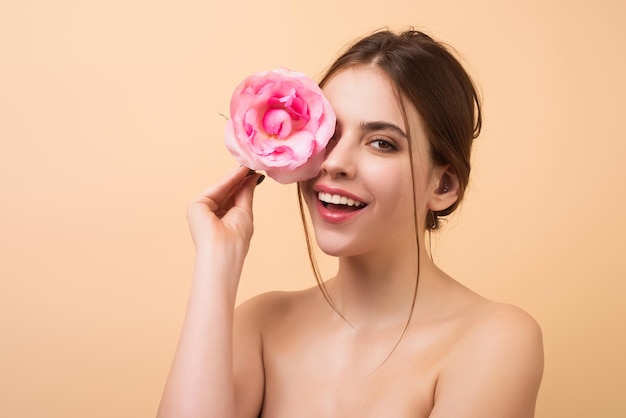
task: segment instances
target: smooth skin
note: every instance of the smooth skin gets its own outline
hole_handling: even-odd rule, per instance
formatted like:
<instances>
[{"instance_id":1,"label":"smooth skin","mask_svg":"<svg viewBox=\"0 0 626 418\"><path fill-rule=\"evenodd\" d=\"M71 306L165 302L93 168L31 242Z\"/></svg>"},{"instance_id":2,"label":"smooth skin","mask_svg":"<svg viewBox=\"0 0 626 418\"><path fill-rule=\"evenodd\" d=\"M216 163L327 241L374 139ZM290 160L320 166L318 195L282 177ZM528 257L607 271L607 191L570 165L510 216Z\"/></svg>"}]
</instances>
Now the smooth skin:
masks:
<instances>
[{"instance_id":1,"label":"smooth skin","mask_svg":"<svg viewBox=\"0 0 626 418\"><path fill-rule=\"evenodd\" d=\"M433 166L428 157L428 141L418 113L406 101L411 137L408 141L402 115L389 80L374 67L358 67L342 70L323 88L337 115L337 133L329 147L319 175L302 185L320 249L339 258L338 272L326 285L337 311L332 308L317 287L295 292L274 292L257 296L234 309L236 290L252 233L252 195L259 174L248 175L244 167L233 172L190 204L188 218L197 253L190 300L181 338L159 411L159 417L282 418L332 417L533 418L535 403L543 369L542 335L538 324L521 309L487 300L446 275L427 257L423 239L419 240L421 256L419 290L411 320L403 336L413 298L417 266L412 193L415 188L419 221L423 220L427 210L445 209L459 197L456 176L445 166ZM317 192L320 188L346 192L367 204L356 216L338 224L327 222L318 206ZM410 177L409 147L414 147L414 179ZM425 234L420 222L419 237Z\"/></svg>"}]
</instances>

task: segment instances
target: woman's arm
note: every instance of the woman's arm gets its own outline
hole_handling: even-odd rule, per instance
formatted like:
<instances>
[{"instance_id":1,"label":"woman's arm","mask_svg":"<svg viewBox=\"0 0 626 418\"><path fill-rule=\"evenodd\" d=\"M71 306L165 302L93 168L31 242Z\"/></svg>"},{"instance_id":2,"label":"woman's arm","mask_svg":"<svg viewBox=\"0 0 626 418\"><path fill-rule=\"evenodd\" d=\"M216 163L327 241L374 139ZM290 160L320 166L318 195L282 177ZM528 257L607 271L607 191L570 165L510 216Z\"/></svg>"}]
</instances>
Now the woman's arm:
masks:
<instances>
[{"instance_id":1,"label":"woman's arm","mask_svg":"<svg viewBox=\"0 0 626 418\"><path fill-rule=\"evenodd\" d=\"M220 182L208 189L188 206L188 221L196 249L196 257L191 288L185 320L170 373L167 380L157 416L161 418L210 417L235 418L235 380L233 370L233 328L235 300L240 276L253 231L252 214L253 191L260 176L242 166L232 172Z\"/></svg>"},{"instance_id":2,"label":"woman's arm","mask_svg":"<svg viewBox=\"0 0 626 418\"><path fill-rule=\"evenodd\" d=\"M506 305L499 305L482 318L468 336L456 349L451 361L446 365L439 378L435 395L435 405L429 418L534 418L535 405L543 370L543 348L541 331L534 319L520 309Z\"/></svg>"}]
</instances>

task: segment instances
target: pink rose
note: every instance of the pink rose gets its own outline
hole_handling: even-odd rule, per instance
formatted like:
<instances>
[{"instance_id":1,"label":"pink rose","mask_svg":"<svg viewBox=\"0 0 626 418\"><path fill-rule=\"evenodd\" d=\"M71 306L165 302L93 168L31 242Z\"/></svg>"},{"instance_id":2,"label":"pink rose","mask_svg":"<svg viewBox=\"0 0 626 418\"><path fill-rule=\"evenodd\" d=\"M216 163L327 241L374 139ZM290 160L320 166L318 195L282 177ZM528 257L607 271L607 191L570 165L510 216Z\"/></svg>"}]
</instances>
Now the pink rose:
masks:
<instances>
[{"instance_id":1,"label":"pink rose","mask_svg":"<svg viewBox=\"0 0 626 418\"><path fill-rule=\"evenodd\" d=\"M283 184L309 179L317 175L324 157L323 150L334 133L336 120L334 112L318 85L304 74L281 68L252 75L239 84L233 93L230 105L230 118L227 124L225 135L225 142L227 147L240 164L255 170L265 170L268 175Z\"/></svg>"}]
</instances>

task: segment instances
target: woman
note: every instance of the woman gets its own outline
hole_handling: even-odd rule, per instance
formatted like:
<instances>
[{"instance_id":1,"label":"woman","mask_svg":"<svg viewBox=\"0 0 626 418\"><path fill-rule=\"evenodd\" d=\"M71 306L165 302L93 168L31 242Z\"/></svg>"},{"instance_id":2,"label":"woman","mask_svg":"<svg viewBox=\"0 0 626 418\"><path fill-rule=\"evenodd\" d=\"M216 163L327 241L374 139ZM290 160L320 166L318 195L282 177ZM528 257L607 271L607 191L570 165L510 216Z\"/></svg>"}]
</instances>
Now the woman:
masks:
<instances>
[{"instance_id":1,"label":"woman","mask_svg":"<svg viewBox=\"0 0 626 418\"><path fill-rule=\"evenodd\" d=\"M471 143L481 130L480 108L474 86L460 64L443 46L418 31L395 34L384 30L358 41L332 65L320 84L337 115L337 127L318 176L299 185L301 200L306 204L317 244L326 253L339 258L337 276L315 287L298 292L276 292L260 295L234 309L238 281L253 230L252 213L253 190L263 177L243 167L236 169L190 204L188 218L197 253L190 300L181 338L159 411L159 417L390 417L473 418L532 417L543 368L542 339L538 324L524 312L512 306L494 303L470 291L440 270L426 254L425 234L438 227L440 219L457 208L469 180Z\"/></svg>"}]
</instances>

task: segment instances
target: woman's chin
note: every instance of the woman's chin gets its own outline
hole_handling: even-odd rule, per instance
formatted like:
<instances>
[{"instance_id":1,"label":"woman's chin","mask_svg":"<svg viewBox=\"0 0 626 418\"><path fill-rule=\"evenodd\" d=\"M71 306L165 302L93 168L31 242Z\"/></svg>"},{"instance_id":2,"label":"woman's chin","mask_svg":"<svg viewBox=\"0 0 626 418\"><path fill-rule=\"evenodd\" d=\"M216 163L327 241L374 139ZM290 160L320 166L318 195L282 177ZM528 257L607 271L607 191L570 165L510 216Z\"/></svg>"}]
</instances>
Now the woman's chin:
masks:
<instances>
[{"instance_id":1,"label":"woman's chin","mask_svg":"<svg viewBox=\"0 0 626 418\"><path fill-rule=\"evenodd\" d=\"M362 250L356 243L352 242L346 242L345 238L342 241L341 237L335 237L334 239L331 237L321 237L317 239L317 245L320 250L326 255L333 257L346 257L358 255Z\"/></svg>"}]
</instances>

